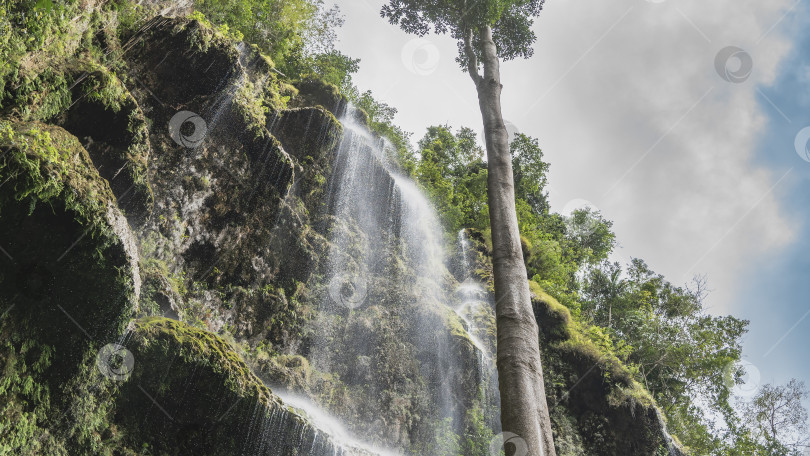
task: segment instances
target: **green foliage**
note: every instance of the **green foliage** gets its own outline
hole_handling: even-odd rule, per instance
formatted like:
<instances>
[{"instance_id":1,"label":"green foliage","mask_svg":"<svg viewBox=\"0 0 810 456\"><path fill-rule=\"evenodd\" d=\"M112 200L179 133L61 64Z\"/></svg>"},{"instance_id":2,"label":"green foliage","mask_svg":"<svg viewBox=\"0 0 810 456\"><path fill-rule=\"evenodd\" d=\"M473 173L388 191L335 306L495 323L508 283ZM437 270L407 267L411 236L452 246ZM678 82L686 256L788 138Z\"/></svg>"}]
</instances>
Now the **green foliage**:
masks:
<instances>
[{"instance_id":1,"label":"green foliage","mask_svg":"<svg viewBox=\"0 0 810 456\"><path fill-rule=\"evenodd\" d=\"M653 395L666 413L671 431L680 436L684 444L698 454L712 453L720 443L713 431L713 424L706 411L725 417L728 422L736 421L728 400L733 382L729 382L725 373L741 355L740 339L746 331L747 322L729 316L723 317L709 315L703 308L703 284L699 282L695 290L673 286L662 276L651 271L643 261L634 259L625 275L618 264L605 263L588 271L583 286L583 317L590 322L604 328L614 339L634 347L627 360L638 368L638 378Z\"/></svg>"},{"instance_id":2,"label":"green foliage","mask_svg":"<svg viewBox=\"0 0 810 456\"><path fill-rule=\"evenodd\" d=\"M246 41L257 45L274 59L281 60L295 51L305 50L310 53L331 49L331 45L334 41L334 29L342 23L337 8L325 9L323 0L234 0L228 1L206 0L198 0L195 4L196 9L212 22L227 31L238 32Z\"/></svg>"},{"instance_id":3,"label":"green foliage","mask_svg":"<svg viewBox=\"0 0 810 456\"><path fill-rule=\"evenodd\" d=\"M9 112L12 106L23 106L26 111L24 115L41 119L55 114L60 106L65 107L64 99L67 95L67 85L61 73L48 66L40 67L43 60L43 54L51 50L56 50L58 45L72 46L60 37L66 34L71 14L75 12L74 2L60 3L45 9L32 0L5 0L0 11L0 112Z\"/></svg>"},{"instance_id":4,"label":"green foliage","mask_svg":"<svg viewBox=\"0 0 810 456\"><path fill-rule=\"evenodd\" d=\"M455 456L460 454L459 436L453 431L452 418L445 418L437 423L435 427L435 445L433 450L429 454L440 456Z\"/></svg>"},{"instance_id":5,"label":"green foliage","mask_svg":"<svg viewBox=\"0 0 810 456\"><path fill-rule=\"evenodd\" d=\"M482 230L489 226L488 207L486 200L486 182L487 172L483 159L483 150L477 145L475 132L468 128L462 128L454 135L447 126L435 126L429 128L426 134L419 142L420 158L415 170L415 176L417 180L427 192L441 218L446 229L453 233L465 226Z\"/></svg>"},{"instance_id":6,"label":"green foliage","mask_svg":"<svg viewBox=\"0 0 810 456\"><path fill-rule=\"evenodd\" d=\"M311 62L307 65L307 69L322 78L325 82L330 83L336 86L345 93L350 93L353 89L352 85L351 75L358 72L360 59L353 59L343 54L336 50L331 50L325 53L315 55L311 57Z\"/></svg>"},{"instance_id":7,"label":"green foliage","mask_svg":"<svg viewBox=\"0 0 810 456\"><path fill-rule=\"evenodd\" d=\"M578 307L575 293L578 288L576 273L585 266L595 264L606 258L615 244L615 237L611 230L612 223L602 217L600 213L587 210L577 211L569 218L549 212L546 189L549 166L545 161L537 139L519 134L511 144L513 167L515 174L515 202L519 228L524 241L524 255L529 275L574 309ZM470 128L462 128L454 133L446 126L432 126L419 142L419 160L415 166L414 176L428 194L448 231L454 233L465 227L485 232L489 231L489 218L487 198L487 164L483 159L483 151L476 141L476 134Z\"/></svg>"},{"instance_id":8,"label":"green foliage","mask_svg":"<svg viewBox=\"0 0 810 456\"><path fill-rule=\"evenodd\" d=\"M549 210L547 195L544 191L547 185L547 174L550 168L549 164L543 161L543 154L537 139L518 133L510 145L513 162L514 181L516 198L526 202L534 214L546 214Z\"/></svg>"},{"instance_id":9,"label":"green foliage","mask_svg":"<svg viewBox=\"0 0 810 456\"><path fill-rule=\"evenodd\" d=\"M351 58L334 49L335 30L344 23L337 7L326 8L323 0L231 0L227 1L201 0L195 4L196 10L191 16L213 27L226 37L233 40L244 40L258 47L259 51L270 56L285 77L300 84L320 86L320 91L327 87L333 87L336 93L319 98L337 99L342 94L356 106L368 114L368 125L371 130L386 139L394 157L406 173L412 174L415 162L410 142L410 134L404 131L394 123L396 109L374 98L370 91L361 92L352 82L352 75L359 69L359 60ZM324 106L331 110L335 106Z\"/></svg>"},{"instance_id":10,"label":"green foliage","mask_svg":"<svg viewBox=\"0 0 810 456\"><path fill-rule=\"evenodd\" d=\"M389 147L393 149L394 157L407 174L412 174L415 166L415 161L410 143L410 134L404 131L394 123L394 117L397 112L396 108L375 99L370 91L361 93L353 87L348 90L348 97L355 105L368 115L368 125L371 130L386 139Z\"/></svg>"},{"instance_id":11,"label":"green foliage","mask_svg":"<svg viewBox=\"0 0 810 456\"><path fill-rule=\"evenodd\" d=\"M479 31L485 27L491 27L500 59L508 60L520 57L526 58L533 54L532 45L537 38L531 28L535 17L541 12L545 0L478 0L426 2L421 0L390 0L388 5L383 6L381 14L393 24L399 25L406 32L423 36L431 31L441 34L448 33L459 42L459 62L466 71L467 66L463 40L472 34L474 50L478 50Z\"/></svg>"},{"instance_id":12,"label":"green foliage","mask_svg":"<svg viewBox=\"0 0 810 456\"><path fill-rule=\"evenodd\" d=\"M467 410L465 420L467 427L464 433L460 453L466 456L491 456L491 451L490 445L494 437L494 433L487 424L484 415L484 411L478 402L473 408Z\"/></svg>"},{"instance_id":13,"label":"green foliage","mask_svg":"<svg viewBox=\"0 0 810 456\"><path fill-rule=\"evenodd\" d=\"M0 416L0 454L34 454L41 451L42 446L51 446L47 443L40 440L50 440L44 427L50 407L50 390L42 381L42 375L50 365L54 351L53 347L40 345L35 339L17 340L19 336L15 334L4 334L4 339L0 348L0 363L3 367L3 376L0 380Z\"/></svg>"},{"instance_id":14,"label":"green foliage","mask_svg":"<svg viewBox=\"0 0 810 456\"><path fill-rule=\"evenodd\" d=\"M110 398L116 387L115 382L104 379L96 367L95 352L91 350L86 353L77 376L73 379L65 381L65 387L53 390L51 378L54 374L50 368L59 350L23 335L28 331L18 322L4 325L3 332L4 340L0 348L0 365L4 371L0 384L0 455L32 455L47 454L52 455L89 454L107 455L118 454L131 454L120 442L116 427L111 421L111 405Z\"/></svg>"},{"instance_id":15,"label":"green foliage","mask_svg":"<svg viewBox=\"0 0 810 456\"><path fill-rule=\"evenodd\" d=\"M777 455L798 456L804 448L810 448L810 440L807 436L808 428L808 413L803 404L810 394L803 382L793 379L786 385L775 385L769 384L763 385L749 402L743 403L740 409L744 428L747 432L744 436L752 438L753 442L745 442L752 446L760 446L763 453Z\"/></svg>"}]
</instances>

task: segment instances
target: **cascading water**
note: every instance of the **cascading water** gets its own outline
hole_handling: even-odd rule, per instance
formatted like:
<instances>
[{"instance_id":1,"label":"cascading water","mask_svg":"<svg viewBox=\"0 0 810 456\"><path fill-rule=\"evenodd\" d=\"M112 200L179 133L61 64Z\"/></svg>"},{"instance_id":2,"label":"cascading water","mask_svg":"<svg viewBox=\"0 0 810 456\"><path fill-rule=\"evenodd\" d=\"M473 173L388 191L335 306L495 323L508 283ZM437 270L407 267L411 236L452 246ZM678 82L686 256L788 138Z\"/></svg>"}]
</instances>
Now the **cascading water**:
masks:
<instances>
[{"instance_id":1,"label":"cascading water","mask_svg":"<svg viewBox=\"0 0 810 456\"><path fill-rule=\"evenodd\" d=\"M499 433L501 428L500 419L500 397L495 359L494 346L486 345L481 338L486 338L486 329L481 327L476 321L489 309L494 312L494 305L480 282L474 278L475 253L465 229L458 232L458 244L461 255L460 270L463 280L457 290L461 303L454 310L464 322L468 332L479 353L478 361L480 388L486 417L489 425L495 433Z\"/></svg>"},{"instance_id":2,"label":"cascading water","mask_svg":"<svg viewBox=\"0 0 810 456\"><path fill-rule=\"evenodd\" d=\"M394 456L394 453L387 449L377 448L359 440L349 433L338 419L325 412L321 408L305 397L275 390L276 396L277 394L284 403L292 407L310 419L315 426L320 430L328 433L331 438L340 448L353 449L358 449L370 454L375 454L379 456Z\"/></svg>"},{"instance_id":3,"label":"cascading water","mask_svg":"<svg viewBox=\"0 0 810 456\"><path fill-rule=\"evenodd\" d=\"M376 399L423 380L432 403L428 411L436 422L445 422L457 434L462 434L466 412L478 395L475 382L491 383L491 355L477 335L467 334L474 326L459 322L450 303L454 301L451 285L453 280L446 267L443 231L433 207L415 184L400 173L388 158L385 142L369 133L365 126L357 124L351 106L342 120L344 135L335 159L326 202L330 247L327 255L324 282L328 284L306 356L318 371L334 373L351 388L361 390L369 399L354 415L352 431L374 436L376 441L410 450L417 442L395 430L399 425L373 419L390 411L391 405L373 404ZM394 376L380 367L388 350L380 344L393 344L404 353L418 360L417 371L399 372ZM462 398L464 389L472 391L471 398ZM389 323L405 321L399 326Z\"/></svg>"}]
</instances>

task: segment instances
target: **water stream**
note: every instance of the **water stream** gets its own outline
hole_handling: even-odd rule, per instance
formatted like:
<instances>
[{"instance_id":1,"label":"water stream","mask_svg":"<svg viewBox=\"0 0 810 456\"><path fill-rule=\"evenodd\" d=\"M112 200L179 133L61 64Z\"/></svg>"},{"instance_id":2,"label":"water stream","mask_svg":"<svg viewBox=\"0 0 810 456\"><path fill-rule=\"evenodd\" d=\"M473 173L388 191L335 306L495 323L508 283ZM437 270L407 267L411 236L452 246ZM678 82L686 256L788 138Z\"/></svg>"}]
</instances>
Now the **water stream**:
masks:
<instances>
[{"instance_id":1,"label":"water stream","mask_svg":"<svg viewBox=\"0 0 810 456\"><path fill-rule=\"evenodd\" d=\"M478 362L479 386L483 401L482 405L487 423L497 435L501 430L500 417L500 397L497 372L495 361L494 344L489 345L484 342L488 335L487 330L478 323L479 319L489 312L494 312L494 303L481 282L475 276L475 252L465 230L461 230L458 234L458 245L461 256L461 273L464 278L457 290L461 304L454 310L463 321L473 343L478 350L479 355ZM494 335L489 334L489 338L494 341Z\"/></svg>"},{"instance_id":2,"label":"water stream","mask_svg":"<svg viewBox=\"0 0 810 456\"><path fill-rule=\"evenodd\" d=\"M272 391L287 405L294 408L300 414L306 416L315 427L320 431L326 432L330 436L332 441L341 447L348 450L357 449L380 456L395 456L397 453L389 449L374 446L362 441L350 433L339 419L331 415L316 404L304 396L292 394L276 388Z\"/></svg>"},{"instance_id":3,"label":"water stream","mask_svg":"<svg viewBox=\"0 0 810 456\"><path fill-rule=\"evenodd\" d=\"M472 267L467 258L468 240L461 235L465 276L471 277L455 290L456 281L448 270L447 248L452 247L453 239L447 239L433 206L416 184L398 170L389 145L357 122L350 106L341 120L345 132L334 156L323 207L323 223L330 245L323 259L325 267L316 280L324 288L315 320L302 353L316 372L326 373L340 382L335 387L351 390L342 400L288 393L277 387L272 388L284 402L308 417L314 426L352 454L352 448L375 454L394 454L393 450L412 451L432 438L414 430L407 415L392 413L397 401L429 401L410 406L430 435L438 422L445 422L456 435L463 434L468 410L478 402L484 411L486 422L496 434L500 429L498 414L499 399L490 334L476 323L482 311L492 308L482 284L472 278ZM434 448L451 453L455 448Z\"/></svg>"},{"instance_id":4,"label":"water stream","mask_svg":"<svg viewBox=\"0 0 810 456\"><path fill-rule=\"evenodd\" d=\"M387 304L389 312L395 313L407 309L406 329L396 333L396 338L412 345L420 361L421 376L426 380L438 419L449 419L456 432L461 429L466 411L459 397L459 379L470 360L459 359L458 348L452 344L447 320L452 314L445 261L444 231L432 206L415 183L400 173L389 156L385 141L370 134L365 127L354 122L350 107L342 120L344 136L337 153L327 196L327 209L332 221L326 278L329 283L329 292L322 304L322 313L327 314L322 337L317 337L309 357L317 369L323 372L344 372L344 376L353 377L361 370L369 395L390 388L390 378L382 378L386 373L366 366L380 353L379 338L396 331L386 328L371 330L367 338L357 337L355 324L376 325L375 321L365 320L369 306L383 306L378 302L396 295L399 302ZM401 287L407 291L380 296L381 289ZM483 355L484 344L472 338Z\"/></svg>"}]
</instances>

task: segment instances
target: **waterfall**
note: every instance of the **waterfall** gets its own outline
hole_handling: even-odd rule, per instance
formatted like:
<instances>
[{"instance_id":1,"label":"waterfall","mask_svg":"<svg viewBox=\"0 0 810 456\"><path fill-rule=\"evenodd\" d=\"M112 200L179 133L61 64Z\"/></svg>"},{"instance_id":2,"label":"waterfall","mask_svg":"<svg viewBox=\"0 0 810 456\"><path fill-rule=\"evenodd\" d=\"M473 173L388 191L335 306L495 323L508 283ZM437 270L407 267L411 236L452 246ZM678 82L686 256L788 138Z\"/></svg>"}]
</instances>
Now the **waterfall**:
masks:
<instances>
[{"instance_id":1,"label":"waterfall","mask_svg":"<svg viewBox=\"0 0 810 456\"><path fill-rule=\"evenodd\" d=\"M346 430L344 425L336 418L330 415L311 401L305 397L275 389L274 392L284 403L292 407L302 414L306 416L318 430L328 433L331 439L337 444L339 449L345 449L351 454L352 449L358 449L366 453L382 456L395 456L395 453L387 449L371 446L364 442L357 439Z\"/></svg>"},{"instance_id":2,"label":"waterfall","mask_svg":"<svg viewBox=\"0 0 810 456\"><path fill-rule=\"evenodd\" d=\"M483 402L482 406L488 419L488 424L496 434L501 431L500 416L500 397L497 372L495 361L494 344L491 348L481 340L486 337L486 330L477 324L477 317L489 310L494 313L494 303L479 280L475 279L475 258L477 254L473 249L465 229L461 229L458 234L458 245L461 256L459 263L462 280L457 290L461 305L453 309L463 321L468 332L479 353L478 362L479 383Z\"/></svg>"},{"instance_id":3,"label":"waterfall","mask_svg":"<svg viewBox=\"0 0 810 456\"><path fill-rule=\"evenodd\" d=\"M677 443L669 433L667 429L667 424L663 414L660 410L656 408L655 411L657 420L659 424L664 442L666 443L667 448L668 456L684 456L681 446Z\"/></svg>"},{"instance_id":4,"label":"waterfall","mask_svg":"<svg viewBox=\"0 0 810 456\"><path fill-rule=\"evenodd\" d=\"M394 340L405 355L418 361L418 371L401 373L392 383L413 384L424 380L427 393L431 398L431 419L449 422L453 431L460 435L463 431L465 415L472 402L462 397L466 390L475 390L474 382L487 383L485 396L491 396L492 356L470 322L451 323L464 313L456 309L452 275L447 270L444 232L435 210L416 184L398 170L387 143L354 121L353 108L349 107L342 119L344 135L335 156L324 207L329 244L322 281L326 286L306 356L318 371L333 373L371 398L363 407L373 410L378 394L386 393L391 386L391 374L384 372L371 361L386 349L378 344ZM388 445L406 447L415 442L399 441L404 430L392 436L392 424L367 423L361 418L351 431L383 441ZM469 340L474 347L466 347L459 340ZM390 412L379 407L379 415Z\"/></svg>"}]
</instances>

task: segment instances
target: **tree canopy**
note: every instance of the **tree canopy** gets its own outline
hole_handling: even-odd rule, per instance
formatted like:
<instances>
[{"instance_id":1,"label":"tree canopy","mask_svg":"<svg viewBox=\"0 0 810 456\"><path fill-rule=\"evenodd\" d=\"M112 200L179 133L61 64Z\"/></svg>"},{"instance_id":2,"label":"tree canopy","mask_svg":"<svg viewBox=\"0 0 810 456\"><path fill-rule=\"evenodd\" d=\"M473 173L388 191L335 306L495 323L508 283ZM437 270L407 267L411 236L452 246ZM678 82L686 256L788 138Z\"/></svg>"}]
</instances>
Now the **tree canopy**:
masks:
<instances>
[{"instance_id":1,"label":"tree canopy","mask_svg":"<svg viewBox=\"0 0 810 456\"><path fill-rule=\"evenodd\" d=\"M498 57L503 60L532 57L533 53L532 45L536 40L536 35L532 29L534 18L541 12L545 0L442 0L436 1L414 0L392 0L382 8L381 14L393 24L398 25L406 32L422 36L432 32L439 34L448 34L458 41L459 51L459 62L463 70L468 71L468 61L464 42L469 42L480 61L479 30L484 27L490 27L498 52Z\"/></svg>"}]
</instances>

